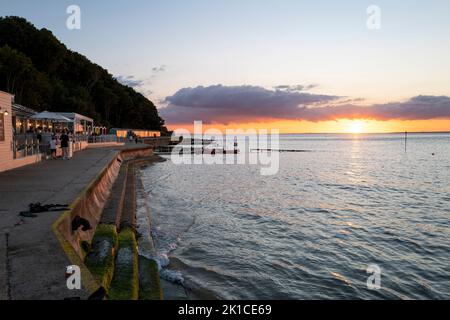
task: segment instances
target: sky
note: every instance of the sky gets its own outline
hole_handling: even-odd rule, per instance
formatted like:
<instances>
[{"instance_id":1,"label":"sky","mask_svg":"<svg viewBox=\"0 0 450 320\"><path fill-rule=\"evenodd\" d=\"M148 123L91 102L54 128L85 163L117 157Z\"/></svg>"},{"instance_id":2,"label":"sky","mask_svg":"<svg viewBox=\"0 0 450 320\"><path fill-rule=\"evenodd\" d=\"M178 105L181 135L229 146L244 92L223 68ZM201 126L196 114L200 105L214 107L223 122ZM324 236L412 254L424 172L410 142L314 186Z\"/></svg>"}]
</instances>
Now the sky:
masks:
<instances>
[{"instance_id":1,"label":"sky","mask_svg":"<svg viewBox=\"0 0 450 320\"><path fill-rule=\"evenodd\" d=\"M0 16L14 15L23 16L39 28L48 28L68 47L83 54L106 69L123 83L132 86L153 101L158 107L169 128L186 127L195 120L202 120L207 127L264 128L278 128L282 132L376 132L409 131L450 131L450 0L419 1L357 0L340 1L264 0L120 0L113 1L49 0L0 0ZM81 30L70 30L66 27L67 7L74 4L81 8ZM371 4L380 8L380 29L368 29L367 20L373 16L366 11Z\"/></svg>"}]
</instances>

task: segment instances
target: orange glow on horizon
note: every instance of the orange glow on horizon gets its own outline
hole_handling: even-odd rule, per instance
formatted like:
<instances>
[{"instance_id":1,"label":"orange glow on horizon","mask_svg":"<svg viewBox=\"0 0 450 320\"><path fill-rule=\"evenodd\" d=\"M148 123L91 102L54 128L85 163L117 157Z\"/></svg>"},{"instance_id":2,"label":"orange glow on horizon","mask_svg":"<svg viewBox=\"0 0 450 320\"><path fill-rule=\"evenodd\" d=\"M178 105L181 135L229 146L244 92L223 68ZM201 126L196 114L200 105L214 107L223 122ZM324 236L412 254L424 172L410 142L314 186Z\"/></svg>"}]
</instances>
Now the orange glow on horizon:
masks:
<instances>
[{"instance_id":1,"label":"orange glow on horizon","mask_svg":"<svg viewBox=\"0 0 450 320\"><path fill-rule=\"evenodd\" d=\"M402 132L406 131L411 132L450 132L450 119L440 119L436 120L414 120L410 121L392 120L388 121L368 120L345 120L316 122L302 121L273 121L245 123L231 123L226 125L222 124L203 124L203 131L210 129L217 129L223 132L227 129L240 129L244 130L253 129L257 130L264 129L277 129L282 133L349 133L379 133ZM180 128L193 132L193 123L189 124L180 124L174 125L168 124L167 126L171 131Z\"/></svg>"},{"instance_id":2,"label":"orange glow on horizon","mask_svg":"<svg viewBox=\"0 0 450 320\"><path fill-rule=\"evenodd\" d=\"M346 131L349 133L357 134L364 133L364 122L359 120L353 120L349 125Z\"/></svg>"}]
</instances>

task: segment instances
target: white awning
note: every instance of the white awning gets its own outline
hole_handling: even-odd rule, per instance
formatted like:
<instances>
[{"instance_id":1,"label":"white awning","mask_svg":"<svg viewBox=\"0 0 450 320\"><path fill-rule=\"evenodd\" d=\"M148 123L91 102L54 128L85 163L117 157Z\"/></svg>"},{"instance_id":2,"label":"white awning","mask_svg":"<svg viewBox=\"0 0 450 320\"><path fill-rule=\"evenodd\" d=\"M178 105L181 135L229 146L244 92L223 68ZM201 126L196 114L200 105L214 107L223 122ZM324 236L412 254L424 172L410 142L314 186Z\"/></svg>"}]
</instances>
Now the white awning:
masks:
<instances>
[{"instance_id":1,"label":"white awning","mask_svg":"<svg viewBox=\"0 0 450 320\"><path fill-rule=\"evenodd\" d=\"M30 119L39 120L45 120L53 122L71 122L71 120L59 114L52 112L45 111L40 113L33 115L35 116L30 117Z\"/></svg>"}]
</instances>

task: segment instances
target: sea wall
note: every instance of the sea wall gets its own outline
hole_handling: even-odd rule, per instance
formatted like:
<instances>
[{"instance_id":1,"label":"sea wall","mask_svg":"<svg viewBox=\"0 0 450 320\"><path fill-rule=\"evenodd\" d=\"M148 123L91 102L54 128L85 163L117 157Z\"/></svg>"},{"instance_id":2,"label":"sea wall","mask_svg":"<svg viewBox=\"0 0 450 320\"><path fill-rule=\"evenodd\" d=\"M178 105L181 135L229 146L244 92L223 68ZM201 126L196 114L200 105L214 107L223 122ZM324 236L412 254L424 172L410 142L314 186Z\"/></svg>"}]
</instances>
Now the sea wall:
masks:
<instances>
[{"instance_id":1,"label":"sea wall","mask_svg":"<svg viewBox=\"0 0 450 320\"><path fill-rule=\"evenodd\" d=\"M79 257L83 259L85 255L81 247L81 242L86 241L91 241L97 225L100 220L103 208L109 196L111 188L117 177L121 165L123 161L129 160L142 157L148 157L153 154L152 150L144 147L139 149L135 149L121 150L117 155L97 176L85 189L75 201L70 205L70 211L66 212L56 223L56 229L70 244ZM77 231L72 231L72 221L77 216L87 220L93 229L84 232L80 227Z\"/></svg>"},{"instance_id":2,"label":"sea wall","mask_svg":"<svg viewBox=\"0 0 450 320\"><path fill-rule=\"evenodd\" d=\"M117 152L117 154L89 184L73 203L70 205L70 209L61 216L53 225L53 230L66 254L73 264L79 265L82 270L82 281L86 289L92 292L96 290L100 284L96 282L92 275L83 263L86 253L84 245L91 242L101 217L102 211L109 196L113 185L118 175L121 166L124 161L140 158L150 157L154 152L149 148L145 147L143 148L125 149ZM72 230L72 223L77 216L87 220L91 226L90 230L83 231L81 227L76 230Z\"/></svg>"}]
</instances>

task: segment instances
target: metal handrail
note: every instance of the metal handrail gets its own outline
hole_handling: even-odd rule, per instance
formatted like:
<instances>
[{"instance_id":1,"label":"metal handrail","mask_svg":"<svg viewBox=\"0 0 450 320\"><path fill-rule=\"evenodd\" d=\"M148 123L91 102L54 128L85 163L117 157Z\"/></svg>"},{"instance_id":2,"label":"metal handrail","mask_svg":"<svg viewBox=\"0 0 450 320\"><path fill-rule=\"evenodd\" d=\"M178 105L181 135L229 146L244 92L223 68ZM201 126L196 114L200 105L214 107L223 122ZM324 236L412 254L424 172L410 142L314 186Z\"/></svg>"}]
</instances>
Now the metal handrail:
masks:
<instances>
[{"instance_id":1,"label":"metal handrail","mask_svg":"<svg viewBox=\"0 0 450 320\"><path fill-rule=\"evenodd\" d=\"M50 154L49 141L43 141L43 140L48 140L48 137L45 137L45 133L40 135L40 141L38 138L38 134L32 133L26 133L22 134L14 134L13 137L12 147L13 155L14 159L24 158L24 157L37 155L39 154L48 155ZM74 142L77 143L83 142L92 143L104 143L121 142L125 142L125 139L122 140L115 135L102 135L98 136L82 134L77 134L72 136ZM74 147L77 148L76 144Z\"/></svg>"}]
</instances>

